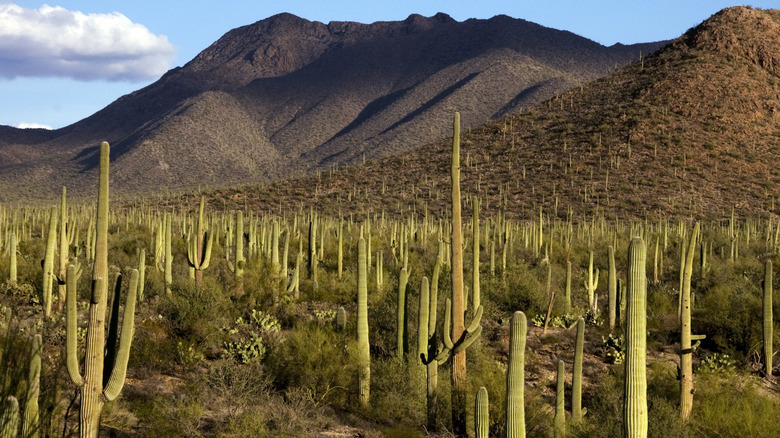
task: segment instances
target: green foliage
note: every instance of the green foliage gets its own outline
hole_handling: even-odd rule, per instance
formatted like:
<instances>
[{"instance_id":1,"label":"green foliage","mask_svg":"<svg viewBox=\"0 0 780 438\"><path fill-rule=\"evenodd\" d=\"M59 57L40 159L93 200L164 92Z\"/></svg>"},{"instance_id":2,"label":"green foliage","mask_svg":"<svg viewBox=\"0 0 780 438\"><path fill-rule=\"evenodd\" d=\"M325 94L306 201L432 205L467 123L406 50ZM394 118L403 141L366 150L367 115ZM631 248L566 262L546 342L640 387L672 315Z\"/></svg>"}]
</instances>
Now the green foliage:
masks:
<instances>
[{"instance_id":1,"label":"green foliage","mask_svg":"<svg viewBox=\"0 0 780 438\"><path fill-rule=\"evenodd\" d=\"M607 337L602 337L602 344L601 348L605 359L608 363L615 364L620 364L624 363L625 357L625 338L623 334L615 335L609 333Z\"/></svg>"},{"instance_id":2,"label":"green foliage","mask_svg":"<svg viewBox=\"0 0 780 438\"><path fill-rule=\"evenodd\" d=\"M341 406L347 405L347 395L356 383L357 361L354 343L342 334L335 333L332 329L309 324L304 324L284 333L268 352L265 361L269 373L273 378L273 386L280 391L298 390L305 394L305 399L316 406L332 403Z\"/></svg>"},{"instance_id":3,"label":"green foliage","mask_svg":"<svg viewBox=\"0 0 780 438\"><path fill-rule=\"evenodd\" d=\"M271 315L266 314L254 308L246 321L242 316L236 320L233 326L227 329L229 339L224 342L224 347L228 356L233 358L242 364L246 364L255 360L263 358L267 350L266 343L274 340L281 327L277 319Z\"/></svg>"},{"instance_id":4,"label":"green foliage","mask_svg":"<svg viewBox=\"0 0 780 438\"><path fill-rule=\"evenodd\" d=\"M728 354L714 353L706 356L702 359L697 370L698 373L706 373L724 375L724 376L733 375L736 371L736 363Z\"/></svg>"}]
</instances>

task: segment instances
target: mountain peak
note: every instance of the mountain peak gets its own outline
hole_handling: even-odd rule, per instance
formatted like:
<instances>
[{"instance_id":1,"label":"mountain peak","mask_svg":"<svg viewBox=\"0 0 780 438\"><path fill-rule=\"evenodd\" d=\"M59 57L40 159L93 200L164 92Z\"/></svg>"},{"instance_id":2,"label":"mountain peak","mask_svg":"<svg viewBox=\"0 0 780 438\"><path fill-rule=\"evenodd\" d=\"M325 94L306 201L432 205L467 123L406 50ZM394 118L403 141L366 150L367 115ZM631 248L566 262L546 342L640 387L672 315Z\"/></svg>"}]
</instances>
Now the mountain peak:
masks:
<instances>
[{"instance_id":1,"label":"mountain peak","mask_svg":"<svg viewBox=\"0 0 780 438\"><path fill-rule=\"evenodd\" d=\"M744 6L736 6L721 10L710 18L686 33L682 39L685 44L694 49L707 50L745 58L776 75L780 74L780 10L765 10Z\"/></svg>"}]
</instances>

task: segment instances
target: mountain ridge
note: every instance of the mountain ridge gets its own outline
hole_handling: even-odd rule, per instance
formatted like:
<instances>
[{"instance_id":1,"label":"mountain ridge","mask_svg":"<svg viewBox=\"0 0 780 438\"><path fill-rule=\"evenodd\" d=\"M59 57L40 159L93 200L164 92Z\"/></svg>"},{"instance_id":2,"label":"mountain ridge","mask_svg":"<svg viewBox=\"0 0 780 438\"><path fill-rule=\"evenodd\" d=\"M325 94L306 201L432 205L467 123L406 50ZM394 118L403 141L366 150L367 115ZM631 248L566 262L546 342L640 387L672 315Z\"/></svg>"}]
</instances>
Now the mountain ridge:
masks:
<instances>
[{"instance_id":1,"label":"mountain ridge","mask_svg":"<svg viewBox=\"0 0 780 438\"><path fill-rule=\"evenodd\" d=\"M780 52L780 11L737 7L723 10L657 52L608 75L569 90L530 109L508 114L478 127L461 131L461 188L464 198L479 196L486 214L494 214L499 210L514 217L536 218L540 209L549 217L569 218L591 217L594 212L609 218L636 217L727 219L733 207L739 216L758 215L776 218L780 211L780 169L776 165L780 150L780 76L776 73ZM280 205L312 207L327 214L370 214L381 210L393 215L427 211L446 217L449 181L450 138L445 138L396 156L314 176L257 186L227 187L206 194L214 208L229 209L246 205L258 211L278 211ZM198 198L192 195L188 202L194 204ZM451 120L443 127L451 131Z\"/></svg>"},{"instance_id":2,"label":"mountain ridge","mask_svg":"<svg viewBox=\"0 0 780 438\"><path fill-rule=\"evenodd\" d=\"M91 116L68 127L46 133L15 132L0 140L0 188L32 187L36 190L3 190L18 196L52 198L66 184L74 195L87 194L87 177L95 172L97 144L104 139L113 144L116 190L127 193L279 179L333 166L403 152L447 134L440 127L453 108L462 108L466 125L476 126L485 120L538 103L570 87L591 80L666 43L605 47L576 35L505 16L459 22L444 14L427 17L413 15L403 21L366 24L347 22L315 23L284 13L230 31L183 66L171 70L155 83L122 97Z\"/></svg>"}]
</instances>

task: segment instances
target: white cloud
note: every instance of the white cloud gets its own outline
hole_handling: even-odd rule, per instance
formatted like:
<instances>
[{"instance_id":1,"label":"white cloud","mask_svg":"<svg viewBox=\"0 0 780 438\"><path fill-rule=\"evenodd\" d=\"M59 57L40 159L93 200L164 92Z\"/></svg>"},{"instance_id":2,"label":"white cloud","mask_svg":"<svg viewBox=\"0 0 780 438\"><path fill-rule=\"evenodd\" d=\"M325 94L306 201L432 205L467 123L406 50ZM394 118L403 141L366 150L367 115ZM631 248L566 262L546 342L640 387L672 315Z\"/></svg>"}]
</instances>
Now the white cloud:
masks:
<instances>
[{"instance_id":1,"label":"white cloud","mask_svg":"<svg viewBox=\"0 0 780 438\"><path fill-rule=\"evenodd\" d=\"M175 55L175 50L165 35L155 35L142 25L133 22L120 13L100 14L88 14L45 5L37 9L26 9L14 4L0 4L0 78L12 78L20 76L51 77L69 77L81 80L94 80L131 81L158 77L168 70Z\"/></svg>"},{"instance_id":2,"label":"white cloud","mask_svg":"<svg viewBox=\"0 0 780 438\"><path fill-rule=\"evenodd\" d=\"M35 123L31 123L21 122L23 123L19 123L16 127L22 129L42 129L51 130L52 128L51 126L43 124Z\"/></svg>"}]
</instances>

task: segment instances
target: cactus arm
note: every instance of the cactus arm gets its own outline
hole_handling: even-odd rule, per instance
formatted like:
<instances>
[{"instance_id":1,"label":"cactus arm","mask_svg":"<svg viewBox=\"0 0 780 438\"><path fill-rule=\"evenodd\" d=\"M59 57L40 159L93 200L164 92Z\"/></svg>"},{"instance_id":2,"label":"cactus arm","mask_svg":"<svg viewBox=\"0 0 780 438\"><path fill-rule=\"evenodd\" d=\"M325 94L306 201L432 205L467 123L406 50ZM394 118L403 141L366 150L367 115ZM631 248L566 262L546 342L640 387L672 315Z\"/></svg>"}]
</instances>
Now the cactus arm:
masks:
<instances>
[{"instance_id":1,"label":"cactus arm","mask_svg":"<svg viewBox=\"0 0 780 438\"><path fill-rule=\"evenodd\" d=\"M450 350L454 348L451 336L450 328L451 324L451 302L448 297L445 302L445 314L443 332L443 341L446 348Z\"/></svg>"},{"instance_id":2,"label":"cactus arm","mask_svg":"<svg viewBox=\"0 0 780 438\"><path fill-rule=\"evenodd\" d=\"M111 371L110 377L102 393L108 401L113 401L119 394L124 384L134 329L134 318L139 276L138 271L134 269L131 273L130 282L123 316L121 337L114 365Z\"/></svg>"},{"instance_id":3,"label":"cactus arm","mask_svg":"<svg viewBox=\"0 0 780 438\"><path fill-rule=\"evenodd\" d=\"M204 254L202 259L200 263L200 270L206 270L209 266L212 251L213 241L213 232L206 232L204 236L205 243Z\"/></svg>"}]
</instances>

